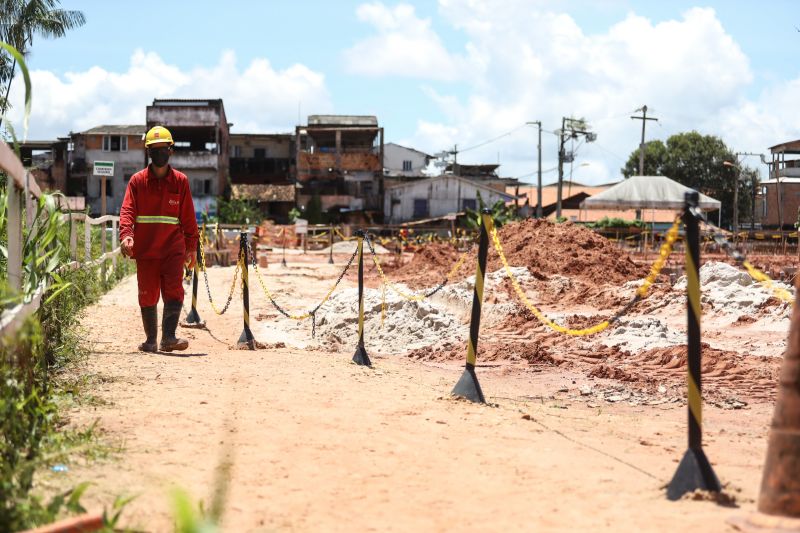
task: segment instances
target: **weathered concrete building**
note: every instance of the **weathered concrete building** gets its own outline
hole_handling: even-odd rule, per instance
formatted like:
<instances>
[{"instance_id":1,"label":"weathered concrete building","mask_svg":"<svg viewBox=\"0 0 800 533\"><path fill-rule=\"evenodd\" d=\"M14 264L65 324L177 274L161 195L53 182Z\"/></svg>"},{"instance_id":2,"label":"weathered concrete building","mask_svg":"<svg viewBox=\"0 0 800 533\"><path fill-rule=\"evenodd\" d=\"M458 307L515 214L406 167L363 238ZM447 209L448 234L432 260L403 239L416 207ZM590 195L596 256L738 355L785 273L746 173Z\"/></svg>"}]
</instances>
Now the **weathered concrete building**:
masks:
<instances>
[{"instance_id":1,"label":"weathered concrete building","mask_svg":"<svg viewBox=\"0 0 800 533\"><path fill-rule=\"evenodd\" d=\"M215 209L217 196L223 194L228 183L229 159L230 125L227 120L222 99L155 99L152 104L146 108L146 129L159 125L169 128L175 142L174 153L170 161L171 165L188 176L196 212ZM145 155L140 162L146 164Z\"/></svg>"},{"instance_id":2,"label":"weathered concrete building","mask_svg":"<svg viewBox=\"0 0 800 533\"><path fill-rule=\"evenodd\" d=\"M763 228L772 229L793 229L800 218L800 139L776 145L771 147L770 177L760 183L760 190L756 191L755 206L755 219ZM751 192L740 189L739 194L747 194ZM744 222L740 216L740 225Z\"/></svg>"},{"instance_id":3,"label":"weathered concrete building","mask_svg":"<svg viewBox=\"0 0 800 533\"><path fill-rule=\"evenodd\" d=\"M47 140L41 141L29 140L20 144L20 156L24 166L30 169L40 187L45 190L56 191L68 195L67 186L67 167L69 138L60 138L56 140Z\"/></svg>"},{"instance_id":4,"label":"weathered concrete building","mask_svg":"<svg viewBox=\"0 0 800 533\"><path fill-rule=\"evenodd\" d=\"M266 216L282 223L288 222L288 213L295 205L295 194L296 188L294 183L295 155L294 135L288 134L230 134L230 173L232 188L232 197L257 201L259 207Z\"/></svg>"},{"instance_id":5,"label":"weathered concrete building","mask_svg":"<svg viewBox=\"0 0 800 533\"><path fill-rule=\"evenodd\" d=\"M399 184L386 189L384 208L386 222L393 224L414 220L438 217L461 212L467 209L477 210L479 205L478 196L482 199L485 205L491 205L498 201L508 201L514 199L512 195L472 180L452 175L444 175L436 177Z\"/></svg>"},{"instance_id":6,"label":"weathered concrete building","mask_svg":"<svg viewBox=\"0 0 800 533\"><path fill-rule=\"evenodd\" d=\"M383 132L375 116L310 115L306 126L297 126L296 131L296 180L298 188L297 204L305 208L314 197L319 197L323 211L344 220L357 216L380 223L383 216L383 159L384 155Z\"/></svg>"},{"instance_id":7,"label":"weathered concrete building","mask_svg":"<svg viewBox=\"0 0 800 533\"><path fill-rule=\"evenodd\" d=\"M95 215L101 212L101 189L100 178L92 175L94 161L111 161L115 163L114 176L106 180L107 212L118 215L128 182L133 174L144 168L145 151L143 138L147 128L143 125L104 125L92 128L83 132L70 134L72 149L69 153L67 180L67 196L86 196L86 205Z\"/></svg>"}]
</instances>

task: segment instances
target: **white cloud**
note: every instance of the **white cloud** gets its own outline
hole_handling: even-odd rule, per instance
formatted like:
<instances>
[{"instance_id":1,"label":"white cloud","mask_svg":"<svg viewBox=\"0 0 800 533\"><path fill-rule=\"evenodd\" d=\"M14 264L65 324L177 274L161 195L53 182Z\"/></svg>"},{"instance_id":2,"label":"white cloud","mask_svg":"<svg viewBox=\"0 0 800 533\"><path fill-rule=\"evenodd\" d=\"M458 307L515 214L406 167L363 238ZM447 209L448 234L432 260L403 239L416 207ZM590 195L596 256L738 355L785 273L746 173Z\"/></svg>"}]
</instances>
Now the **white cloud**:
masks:
<instances>
[{"instance_id":1,"label":"white cloud","mask_svg":"<svg viewBox=\"0 0 800 533\"><path fill-rule=\"evenodd\" d=\"M234 122L234 132L255 132L293 131L300 102L303 111L328 112L333 108L323 75L298 64L277 71L266 58L255 59L244 69L238 68L234 52L224 52L215 66L184 70L164 62L157 53L138 50L132 56L126 72L112 72L96 66L82 72L70 72L60 77L48 71L36 70L31 71L33 97L29 138L52 138L65 135L70 131L80 131L102 124L145 124L145 108L155 98L223 98L229 122ZM24 90L21 79L16 79L12 88L12 108L9 114L12 123L21 128Z\"/></svg>"},{"instance_id":2,"label":"white cloud","mask_svg":"<svg viewBox=\"0 0 800 533\"><path fill-rule=\"evenodd\" d=\"M382 66L363 73L388 76L406 75L415 68L415 58L435 58L436 64L453 66L454 70L438 77L417 64L417 72L431 80L459 80L460 86L444 85L424 89L445 118L438 124L421 120L412 143L431 153L458 144L467 147L518 127L527 121L542 120L546 131L558 129L564 116L585 117L599 135L598 143L581 146L577 163L591 163L574 171L575 179L596 182L616 180L626 158L639 144L641 123L628 117L645 103L661 122L648 124L647 137L664 139L674 133L693 129L720 136L734 148L746 151L763 150L773 140L797 137L798 127L775 129L777 105L791 106L794 87L785 87L765 95L756 102L747 102L743 94L754 78L748 59L720 22L712 8L691 8L675 19L656 23L633 12L603 32L587 34L568 13L559 12L566 3L537 0L507 0L499 3L476 0L439 0L441 18L468 39L463 50L446 50L428 21L417 20L412 9L402 4L392 8L377 2L360 7L360 18L375 27L375 34L354 46L353 50L373 49L387 59ZM522 175L536 169L536 130L530 127L493 144L458 155L461 162L494 162L500 156L504 175ZM544 168L554 166L557 149L554 135L543 136ZM401 31L401 21L417 28L406 35L405 47L389 47Z\"/></svg>"},{"instance_id":3,"label":"white cloud","mask_svg":"<svg viewBox=\"0 0 800 533\"><path fill-rule=\"evenodd\" d=\"M356 13L359 20L373 26L378 31L377 35L367 38L344 52L344 59L347 70L352 73L372 76L395 75L407 77L440 80L453 80L462 73L465 60L448 52L437 34L432 30L430 19L421 19L417 17L413 6L403 3L391 8L379 2L360 5Z\"/></svg>"}]
</instances>

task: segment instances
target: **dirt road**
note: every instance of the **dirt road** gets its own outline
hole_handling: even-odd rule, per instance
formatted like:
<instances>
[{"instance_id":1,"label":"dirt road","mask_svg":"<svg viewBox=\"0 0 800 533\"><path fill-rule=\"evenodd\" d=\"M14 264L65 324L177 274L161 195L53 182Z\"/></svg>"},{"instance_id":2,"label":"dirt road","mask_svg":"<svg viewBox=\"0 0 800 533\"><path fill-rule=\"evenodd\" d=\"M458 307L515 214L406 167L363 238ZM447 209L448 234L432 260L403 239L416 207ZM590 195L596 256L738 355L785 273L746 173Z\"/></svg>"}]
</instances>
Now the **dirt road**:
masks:
<instances>
[{"instance_id":1,"label":"dirt road","mask_svg":"<svg viewBox=\"0 0 800 533\"><path fill-rule=\"evenodd\" d=\"M181 329L180 334L191 339L190 351L180 354L141 354L134 349L142 339L134 279L127 280L87 311L84 321L95 348L83 372L92 378L90 391L98 400L72 409L71 424L84 427L97 419L105 440L123 446L115 457L86 465L72 464L67 474L52 474L47 482L64 486L87 479L95 482L87 497L90 509L109 505L117 494L139 494L124 512L124 525L146 531L171 531L170 488L180 486L208 505L217 466L230 464L230 488L223 525L225 531L615 531L732 531L726 520L754 511L772 406L767 399L733 411L707 406L704 411L706 452L736 506L724 506L708 501L667 502L664 489L686 447L686 413L683 403L644 404L628 401L586 402L581 389L613 386L616 382L556 366L538 366L523 362L482 365L477 370L490 407L453 400L448 395L461 372L462 363L373 355L373 370L352 365L349 352L271 348L251 352L230 349L242 331L240 303L236 299L227 315L215 317L202 293L200 309L209 331ZM272 265L267 273L284 300L298 307L320 298L339 266L305 264L284 269ZM253 289L251 310L256 338L264 338L277 319L260 291ZM209 271L215 298L223 301L233 268L214 268Z\"/></svg>"}]
</instances>

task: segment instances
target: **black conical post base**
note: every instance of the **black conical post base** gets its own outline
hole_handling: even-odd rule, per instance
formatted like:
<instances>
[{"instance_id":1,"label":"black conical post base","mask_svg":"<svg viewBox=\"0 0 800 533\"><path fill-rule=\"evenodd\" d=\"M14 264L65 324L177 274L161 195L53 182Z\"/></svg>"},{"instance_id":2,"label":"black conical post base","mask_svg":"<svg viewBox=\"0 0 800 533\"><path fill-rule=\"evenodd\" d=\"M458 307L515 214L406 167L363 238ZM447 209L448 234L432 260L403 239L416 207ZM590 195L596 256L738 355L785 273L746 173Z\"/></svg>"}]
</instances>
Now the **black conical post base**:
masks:
<instances>
[{"instance_id":1,"label":"black conical post base","mask_svg":"<svg viewBox=\"0 0 800 533\"><path fill-rule=\"evenodd\" d=\"M457 397L462 397L476 403L486 403L486 402L475 372L474 366L468 364L459 380L450 394Z\"/></svg>"},{"instance_id":2,"label":"black conical post base","mask_svg":"<svg viewBox=\"0 0 800 533\"><path fill-rule=\"evenodd\" d=\"M249 327L245 327L238 340L237 345L240 349L246 346L251 350L256 350L256 345L254 337Z\"/></svg>"},{"instance_id":3,"label":"black conical post base","mask_svg":"<svg viewBox=\"0 0 800 533\"><path fill-rule=\"evenodd\" d=\"M191 327L200 328L205 326L205 322L201 319L197 310L193 308L186 316L182 325L184 327Z\"/></svg>"},{"instance_id":4,"label":"black conical post base","mask_svg":"<svg viewBox=\"0 0 800 533\"><path fill-rule=\"evenodd\" d=\"M685 494L698 489L713 492L720 492L721 485L708 460L702 448L694 449L690 448L686 452L681 461L675 474L667 487L667 499L674 501L679 499Z\"/></svg>"},{"instance_id":5,"label":"black conical post base","mask_svg":"<svg viewBox=\"0 0 800 533\"><path fill-rule=\"evenodd\" d=\"M372 367L371 362L369 357L363 345L359 345L356 350L352 360L356 364L361 366L365 366Z\"/></svg>"}]
</instances>

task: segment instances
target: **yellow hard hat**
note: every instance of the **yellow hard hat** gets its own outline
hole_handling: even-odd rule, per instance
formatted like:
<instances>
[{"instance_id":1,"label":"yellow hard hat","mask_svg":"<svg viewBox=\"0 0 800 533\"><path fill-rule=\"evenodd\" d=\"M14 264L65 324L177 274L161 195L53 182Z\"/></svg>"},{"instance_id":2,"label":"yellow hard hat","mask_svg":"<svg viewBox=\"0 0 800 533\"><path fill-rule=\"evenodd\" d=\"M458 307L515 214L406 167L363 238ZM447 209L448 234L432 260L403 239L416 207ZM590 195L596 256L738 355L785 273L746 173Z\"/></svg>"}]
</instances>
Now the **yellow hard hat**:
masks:
<instances>
[{"instance_id":1,"label":"yellow hard hat","mask_svg":"<svg viewBox=\"0 0 800 533\"><path fill-rule=\"evenodd\" d=\"M145 137L145 148L153 144L166 142L173 146L174 142L170 131L162 126L155 126L148 131Z\"/></svg>"}]
</instances>

